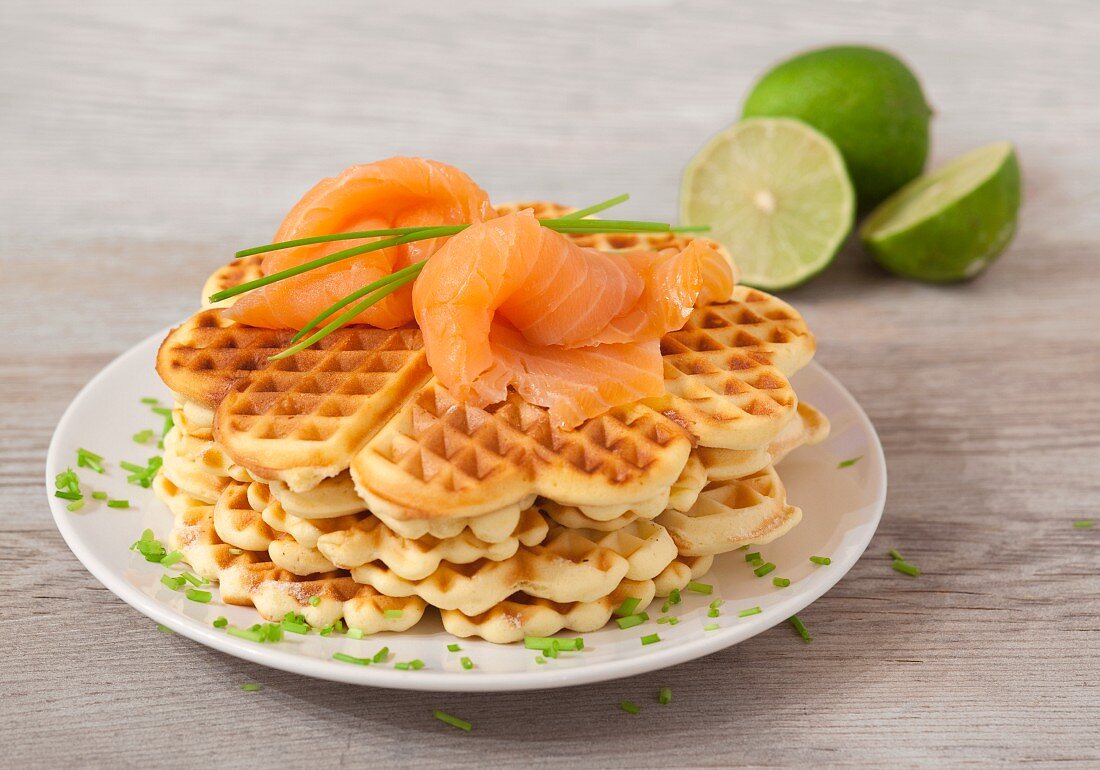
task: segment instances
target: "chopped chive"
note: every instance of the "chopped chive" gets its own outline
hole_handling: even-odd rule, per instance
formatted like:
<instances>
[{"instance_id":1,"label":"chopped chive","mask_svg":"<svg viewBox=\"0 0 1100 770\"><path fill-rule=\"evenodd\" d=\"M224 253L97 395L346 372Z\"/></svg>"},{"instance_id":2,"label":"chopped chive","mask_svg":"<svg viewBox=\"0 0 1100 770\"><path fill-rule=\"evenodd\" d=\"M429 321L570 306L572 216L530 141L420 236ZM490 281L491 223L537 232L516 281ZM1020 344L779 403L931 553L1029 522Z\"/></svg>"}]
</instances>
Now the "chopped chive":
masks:
<instances>
[{"instance_id":1,"label":"chopped chive","mask_svg":"<svg viewBox=\"0 0 1100 770\"><path fill-rule=\"evenodd\" d=\"M812 556L808 558L812 562L819 565L827 566L831 564L831 557Z\"/></svg>"},{"instance_id":2,"label":"chopped chive","mask_svg":"<svg viewBox=\"0 0 1100 770\"><path fill-rule=\"evenodd\" d=\"M78 499L67 504L66 507L69 512L77 512L82 509L85 505L85 501L82 499Z\"/></svg>"},{"instance_id":3,"label":"chopped chive","mask_svg":"<svg viewBox=\"0 0 1100 770\"><path fill-rule=\"evenodd\" d=\"M904 557L895 549L891 549L887 552L891 558L900 561L904 561Z\"/></svg>"},{"instance_id":4,"label":"chopped chive","mask_svg":"<svg viewBox=\"0 0 1100 770\"><path fill-rule=\"evenodd\" d=\"M382 613L386 619L397 619L403 617L403 610L397 609L387 609Z\"/></svg>"},{"instance_id":5,"label":"chopped chive","mask_svg":"<svg viewBox=\"0 0 1100 770\"><path fill-rule=\"evenodd\" d=\"M399 662L394 664L394 668L398 670L409 670L410 664L406 662Z\"/></svg>"},{"instance_id":6,"label":"chopped chive","mask_svg":"<svg viewBox=\"0 0 1100 770\"><path fill-rule=\"evenodd\" d=\"M410 668L414 670L419 670L425 667L425 663L421 660L415 659L409 662Z\"/></svg>"},{"instance_id":7,"label":"chopped chive","mask_svg":"<svg viewBox=\"0 0 1100 770\"><path fill-rule=\"evenodd\" d=\"M467 732L472 732L472 723L449 714L439 709L433 709L433 716L440 721L451 726Z\"/></svg>"},{"instance_id":8,"label":"chopped chive","mask_svg":"<svg viewBox=\"0 0 1100 770\"><path fill-rule=\"evenodd\" d=\"M175 632L171 629L164 625L158 623L157 626L158 631L167 634L174 634Z\"/></svg>"},{"instance_id":9,"label":"chopped chive","mask_svg":"<svg viewBox=\"0 0 1100 770\"><path fill-rule=\"evenodd\" d=\"M373 663L380 663L385 662L388 658L390 652L388 646L383 646L372 658Z\"/></svg>"},{"instance_id":10,"label":"chopped chive","mask_svg":"<svg viewBox=\"0 0 1100 770\"><path fill-rule=\"evenodd\" d=\"M448 651L453 652L457 652L461 650L460 645L456 643L452 643L447 645Z\"/></svg>"},{"instance_id":11,"label":"chopped chive","mask_svg":"<svg viewBox=\"0 0 1100 770\"><path fill-rule=\"evenodd\" d=\"M679 623L679 618L672 616L669 620L669 625L673 626Z\"/></svg>"},{"instance_id":12,"label":"chopped chive","mask_svg":"<svg viewBox=\"0 0 1100 770\"><path fill-rule=\"evenodd\" d=\"M789 579L781 577L775 577L772 582L774 586L782 588L789 586L791 581Z\"/></svg>"},{"instance_id":13,"label":"chopped chive","mask_svg":"<svg viewBox=\"0 0 1100 770\"><path fill-rule=\"evenodd\" d=\"M186 581L181 577L175 577L168 575L163 575L159 578L161 583L173 591L177 591L183 586Z\"/></svg>"},{"instance_id":14,"label":"chopped chive","mask_svg":"<svg viewBox=\"0 0 1100 770\"><path fill-rule=\"evenodd\" d=\"M1082 529L1086 529L1091 528L1095 526L1095 521L1091 519L1085 519L1081 520L1078 520L1073 523L1074 528Z\"/></svg>"},{"instance_id":15,"label":"chopped chive","mask_svg":"<svg viewBox=\"0 0 1100 770\"><path fill-rule=\"evenodd\" d=\"M671 602L666 599L661 608L661 612L668 613L671 609Z\"/></svg>"},{"instance_id":16,"label":"chopped chive","mask_svg":"<svg viewBox=\"0 0 1100 770\"><path fill-rule=\"evenodd\" d=\"M120 509L124 509L129 508L129 500L108 500L107 507L111 508Z\"/></svg>"},{"instance_id":17,"label":"chopped chive","mask_svg":"<svg viewBox=\"0 0 1100 770\"><path fill-rule=\"evenodd\" d=\"M762 577L776 569L776 565L770 562L768 562L754 569L754 574L758 577Z\"/></svg>"},{"instance_id":18,"label":"chopped chive","mask_svg":"<svg viewBox=\"0 0 1100 770\"><path fill-rule=\"evenodd\" d=\"M746 562L751 562L758 559L762 559L760 552L754 552L748 553L744 556Z\"/></svg>"},{"instance_id":19,"label":"chopped chive","mask_svg":"<svg viewBox=\"0 0 1100 770\"><path fill-rule=\"evenodd\" d=\"M738 617L746 617L762 613L762 609L758 606L738 611Z\"/></svg>"},{"instance_id":20,"label":"chopped chive","mask_svg":"<svg viewBox=\"0 0 1100 770\"><path fill-rule=\"evenodd\" d=\"M670 604L675 605L680 604L682 600L681 595L680 589L674 589L670 592L668 600Z\"/></svg>"},{"instance_id":21,"label":"chopped chive","mask_svg":"<svg viewBox=\"0 0 1100 770\"><path fill-rule=\"evenodd\" d=\"M103 457L86 449L77 448L77 466L88 468L98 473L103 474L105 470L102 465Z\"/></svg>"},{"instance_id":22,"label":"chopped chive","mask_svg":"<svg viewBox=\"0 0 1100 770\"><path fill-rule=\"evenodd\" d=\"M621 617L635 614L636 609L640 603L640 599L636 597L629 597L622 602L622 603L614 612L615 615Z\"/></svg>"},{"instance_id":23,"label":"chopped chive","mask_svg":"<svg viewBox=\"0 0 1100 770\"><path fill-rule=\"evenodd\" d=\"M333 630L333 625L329 624L321 628L319 632L321 636L328 636L332 634Z\"/></svg>"},{"instance_id":24,"label":"chopped chive","mask_svg":"<svg viewBox=\"0 0 1100 770\"><path fill-rule=\"evenodd\" d=\"M154 432L150 429L146 429L135 433L132 437L133 441L140 444L145 444L153 438Z\"/></svg>"},{"instance_id":25,"label":"chopped chive","mask_svg":"<svg viewBox=\"0 0 1100 770\"><path fill-rule=\"evenodd\" d=\"M715 599L708 605L712 610L721 606L725 603L723 599Z\"/></svg>"},{"instance_id":26,"label":"chopped chive","mask_svg":"<svg viewBox=\"0 0 1100 770\"><path fill-rule=\"evenodd\" d=\"M711 618L716 618L720 616L720 610L716 607L710 607L707 614Z\"/></svg>"},{"instance_id":27,"label":"chopped chive","mask_svg":"<svg viewBox=\"0 0 1100 770\"><path fill-rule=\"evenodd\" d=\"M192 588L185 591L185 596L190 600L199 603L207 603L211 601L212 596L211 592L201 590Z\"/></svg>"},{"instance_id":28,"label":"chopped chive","mask_svg":"<svg viewBox=\"0 0 1100 770\"><path fill-rule=\"evenodd\" d=\"M463 656L460 660L463 669L467 670L471 670L474 666L472 660L468 657Z\"/></svg>"},{"instance_id":29,"label":"chopped chive","mask_svg":"<svg viewBox=\"0 0 1100 770\"><path fill-rule=\"evenodd\" d=\"M83 499L83 495L77 492L61 491L59 490L54 493L56 497L67 500L74 501L78 501Z\"/></svg>"},{"instance_id":30,"label":"chopped chive","mask_svg":"<svg viewBox=\"0 0 1100 770\"><path fill-rule=\"evenodd\" d=\"M801 620L799 619L797 615L792 615L788 620L802 638L804 642L808 643L812 642L812 637Z\"/></svg>"},{"instance_id":31,"label":"chopped chive","mask_svg":"<svg viewBox=\"0 0 1100 770\"><path fill-rule=\"evenodd\" d=\"M276 642L281 641L284 637L283 627L279 624L271 623L263 625L265 640L269 642Z\"/></svg>"},{"instance_id":32,"label":"chopped chive","mask_svg":"<svg viewBox=\"0 0 1100 770\"><path fill-rule=\"evenodd\" d=\"M218 628L225 628L228 624L228 620L225 616L220 616L212 622L213 627Z\"/></svg>"},{"instance_id":33,"label":"chopped chive","mask_svg":"<svg viewBox=\"0 0 1100 770\"><path fill-rule=\"evenodd\" d=\"M311 596L309 599L309 604L315 607L319 605L321 601L320 596Z\"/></svg>"},{"instance_id":34,"label":"chopped chive","mask_svg":"<svg viewBox=\"0 0 1100 770\"><path fill-rule=\"evenodd\" d=\"M280 626L285 630L289 632L301 635L307 635L310 630L310 626L306 623L301 623L293 621L289 621L285 618L280 622ZM360 631L360 638L362 634Z\"/></svg>"},{"instance_id":35,"label":"chopped chive","mask_svg":"<svg viewBox=\"0 0 1100 770\"><path fill-rule=\"evenodd\" d=\"M916 566L908 563L904 561L895 559L892 563L893 569L904 574L915 577L920 575L921 573L920 569Z\"/></svg>"},{"instance_id":36,"label":"chopped chive","mask_svg":"<svg viewBox=\"0 0 1100 770\"><path fill-rule=\"evenodd\" d=\"M547 662L545 658L540 655L535 657L535 663L541 665L545 664Z\"/></svg>"},{"instance_id":37,"label":"chopped chive","mask_svg":"<svg viewBox=\"0 0 1100 770\"><path fill-rule=\"evenodd\" d=\"M665 615L657 619L655 623L662 624L668 624L672 621L672 616Z\"/></svg>"},{"instance_id":38,"label":"chopped chive","mask_svg":"<svg viewBox=\"0 0 1100 770\"><path fill-rule=\"evenodd\" d=\"M641 637L640 641L643 646L652 644L660 642L661 640L658 634L654 633Z\"/></svg>"},{"instance_id":39,"label":"chopped chive","mask_svg":"<svg viewBox=\"0 0 1100 770\"><path fill-rule=\"evenodd\" d=\"M703 628L704 631L711 631L718 630L721 626L717 623L707 623Z\"/></svg>"},{"instance_id":40,"label":"chopped chive","mask_svg":"<svg viewBox=\"0 0 1100 770\"><path fill-rule=\"evenodd\" d=\"M660 687L658 695L658 702L662 705L668 705L672 700L672 691L670 687Z\"/></svg>"},{"instance_id":41,"label":"chopped chive","mask_svg":"<svg viewBox=\"0 0 1100 770\"><path fill-rule=\"evenodd\" d=\"M257 683L243 683L240 685L240 689L245 692L254 692L258 691L262 689L262 685Z\"/></svg>"},{"instance_id":42,"label":"chopped chive","mask_svg":"<svg viewBox=\"0 0 1100 770\"><path fill-rule=\"evenodd\" d=\"M710 595L713 591L713 586L714 585L691 581L687 584L686 589L693 592L706 595Z\"/></svg>"},{"instance_id":43,"label":"chopped chive","mask_svg":"<svg viewBox=\"0 0 1100 770\"><path fill-rule=\"evenodd\" d=\"M339 652L333 654L333 659L362 666L370 665L372 662L370 658L357 657L347 654Z\"/></svg>"},{"instance_id":44,"label":"chopped chive","mask_svg":"<svg viewBox=\"0 0 1100 770\"><path fill-rule=\"evenodd\" d=\"M208 582L186 571L180 574L181 578L194 586L200 586Z\"/></svg>"},{"instance_id":45,"label":"chopped chive","mask_svg":"<svg viewBox=\"0 0 1100 770\"><path fill-rule=\"evenodd\" d=\"M837 465L838 469L841 469L853 466L862 458L862 455L853 458L842 461Z\"/></svg>"},{"instance_id":46,"label":"chopped chive","mask_svg":"<svg viewBox=\"0 0 1100 770\"><path fill-rule=\"evenodd\" d=\"M347 637L353 639L362 639L364 636L364 631L360 628L353 628L348 629L346 633Z\"/></svg>"},{"instance_id":47,"label":"chopped chive","mask_svg":"<svg viewBox=\"0 0 1100 770\"><path fill-rule=\"evenodd\" d=\"M141 403L151 405L159 405L159 400L155 398L149 397L142 397L140 400Z\"/></svg>"},{"instance_id":48,"label":"chopped chive","mask_svg":"<svg viewBox=\"0 0 1100 770\"><path fill-rule=\"evenodd\" d=\"M266 635L261 629L245 629L230 627L226 629L228 634L251 641L261 643L265 641Z\"/></svg>"},{"instance_id":49,"label":"chopped chive","mask_svg":"<svg viewBox=\"0 0 1100 770\"><path fill-rule=\"evenodd\" d=\"M641 624L647 621L649 618L648 614L643 612L638 614L631 615L616 619L616 621L620 629L627 629Z\"/></svg>"},{"instance_id":50,"label":"chopped chive","mask_svg":"<svg viewBox=\"0 0 1100 770\"><path fill-rule=\"evenodd\" d=\"M557 639L549 637L538 637L528 636L524 638L524 644L527 649L531 649L545 651L551 650L568 651L578 651L583 649L584 645L583 638L579 637L572 639Z\"/></svg>"},{"instance_id":51,"label":"chopped chive","mask_svg":"<svg viewBox=\"0 0 1100 770\"><path fill-rule=\"evenodd\" d=\"M543 650L545 657L551 659L557 659L560 655L560 648L555 645Z\"/></svg>"},{"instance_id":52,"label":"chopped chive","mask_svg":"<svg viewBox=\"0 0 1100 770\"><path fill-rule=\"evenodd\" d=\"M171 566L179 562L183 559L183 554L178 550L173 550L165 555L161 560L160 564L165 567Z\"/></svg>"},{"instance_id":53,"label":"chopped chive","mask_svg":"<svg viewBox=\"0 0 1100 770\"><path fill-rule=\"evenodd\" d=\"M98 500L106 500L108 497L107 493L102 491L95 491L91 493L92 498Z\"/></svg>"},{"instance_id":54,"label":"chopped chive","mask_svg":"<svg viewBox=\"0 0 1100 770\"><path fill-rule=\"evenodd\" d=\"M631 702L627 701L624 701L619 704L621 710L631 714L638 714L641 710L639 706Z\"/></svg>"}]
</instances>

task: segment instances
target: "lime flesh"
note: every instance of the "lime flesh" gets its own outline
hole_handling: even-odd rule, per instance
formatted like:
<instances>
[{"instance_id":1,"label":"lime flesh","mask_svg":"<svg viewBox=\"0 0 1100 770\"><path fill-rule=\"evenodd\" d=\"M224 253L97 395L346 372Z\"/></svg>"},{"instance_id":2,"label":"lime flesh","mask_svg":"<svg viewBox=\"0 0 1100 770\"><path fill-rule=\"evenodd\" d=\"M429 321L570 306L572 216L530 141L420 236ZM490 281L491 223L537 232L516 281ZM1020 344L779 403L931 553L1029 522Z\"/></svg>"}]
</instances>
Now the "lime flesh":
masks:
<instances>
[{"instance_id":1,"label":"lime flesh","mask_svg":"<svg viewBox=\"0 0 1100 770\"><path fill-rule=\"evenodd\" d=\"M997 142L974 150L903 187L871 214L860 229L860 238L881 265L900 275L929 282L950 282L968 279L978 274L1002 252L1014 235L1020 201L1020 171L1013 146L1007 142Z\"/></svg>"},{"instance_id":2,"label":"lime flesh","mask_svg":"<svg viewBox=\"0 0 1100 770\"><path fill-rule=\"evenodd\" d=\"M825 136L802 122L789 119L752 119L736 123L713 138L687 165L681 187L681 220L687 225L710 225L708 236L725 244L741 272L742 283L768 290L788 289L813 277L831 262L852 226L855 212L854 192L839 151Z\"/></svg>"}]
</instances>

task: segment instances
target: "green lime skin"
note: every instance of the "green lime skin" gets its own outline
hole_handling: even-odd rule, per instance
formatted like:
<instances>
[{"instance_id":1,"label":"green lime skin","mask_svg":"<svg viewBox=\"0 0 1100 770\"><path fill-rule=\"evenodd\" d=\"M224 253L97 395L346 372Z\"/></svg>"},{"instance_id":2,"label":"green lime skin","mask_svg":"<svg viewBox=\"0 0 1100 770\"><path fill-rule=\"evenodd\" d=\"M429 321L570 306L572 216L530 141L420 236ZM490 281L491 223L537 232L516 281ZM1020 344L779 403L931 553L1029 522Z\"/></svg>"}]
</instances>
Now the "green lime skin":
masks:
<instances>
[{"instance_id":1,"label":"green lime skin","mask_svg":"<svg viewBox=\"0 0 1100 770\"><path fill-rule=\"evenodd\" d=\"M905 204L930 186L942 183L942 177L953 164L919 179L899 191L868 217L860 229L860 239L879 264L897 275L931 283L952 283L971 279L988 267L1005 249L1015 234L1021 197L1021 173L1016 153L1009 143L998 143L1004 150L1004 158L995 171L974 187L950 201L945 201L941 208L900 229L890 230L889 221L900 215ZM991 145L983 151L998 149Z\"/></svg>"},{"instance_id":2,"label":"green lime skin","mask_svg":"<svg viewBox=\"0 0 1100 770\"><path fill-rule=\"evenodd\" d=\"M931 111L917 78L903 62L889 52L864 46L837 46L810 51L786 60L767 72L753 87L744 106L743 116L791 117L803 120L830 138L840 148L855 188L861 210L868 210L922 172L928 154Z\"/></svg>"}]
</instances>

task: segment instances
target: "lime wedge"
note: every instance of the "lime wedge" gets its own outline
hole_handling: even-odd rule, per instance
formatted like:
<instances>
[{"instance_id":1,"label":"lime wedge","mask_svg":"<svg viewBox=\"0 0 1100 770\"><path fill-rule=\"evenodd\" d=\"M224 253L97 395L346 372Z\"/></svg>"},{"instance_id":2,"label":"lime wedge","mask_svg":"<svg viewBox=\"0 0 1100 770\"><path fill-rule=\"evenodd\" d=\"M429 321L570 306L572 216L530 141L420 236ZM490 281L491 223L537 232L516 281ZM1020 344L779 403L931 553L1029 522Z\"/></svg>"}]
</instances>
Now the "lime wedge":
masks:
<instances>
[{"instance_id":1,"label":"lime wedge","mask_svg":"<svg viewBox=\"0 0 1100 770\"><path fill-rule=\"evenodd\" d=\"M930 282L950 282L968 279L978 274L1002 252L1014 235L1020 199L1020 171L1013 146L1007 142L997 142L974 150L903 187L871 214L860 229L861 239L880 264L899 275Z\"/></svg>"},{"instance_id":2,"label":"lime wedge","mask_svg":"<svg viewBox=\"0 0 1100 770\"><path fill-rule=\"evenodd\" d=\"M820 272L831 262L854 222L855 196L841 155L830 139L798 120L757 118L741 121L717 135L688 163L681 188L681 220L688 225L710 225L709 236L725 245L742 271L741 283L769 290L781 290L802 283Z\"/></svg>"}]
</instances>

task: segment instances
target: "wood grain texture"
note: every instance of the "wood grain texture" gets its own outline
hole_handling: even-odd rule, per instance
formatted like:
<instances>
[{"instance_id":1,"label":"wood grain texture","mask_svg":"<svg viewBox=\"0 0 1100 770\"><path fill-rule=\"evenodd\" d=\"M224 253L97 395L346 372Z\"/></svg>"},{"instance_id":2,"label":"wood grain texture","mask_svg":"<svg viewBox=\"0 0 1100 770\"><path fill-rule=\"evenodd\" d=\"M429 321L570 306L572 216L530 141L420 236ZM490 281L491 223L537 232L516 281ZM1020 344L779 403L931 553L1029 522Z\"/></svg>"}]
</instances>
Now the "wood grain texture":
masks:
<instances>
[{"instance_id":1,"label":"wood grain texture","mask_svg":"<svg viewBox=\"0 0 1100 770\"><path fill-rule=\"evenodd\" d=\"M0 766L389 766L674 766L1095 765L1100 762L1100 529L1073 529L1074 518L1100 518L1100 115L1096 97L1100 8L1095 3L899 2L558 2L530 11L525 3L319 3L153 3L41 1L0 6L0 460L0 684ZM822 278L786 297L804 311L821 340L819 360L845 382L871 415L884 441L891 479L886 516L866 556L840 584L803 614L816 639L808 646L783 626L716 655L651 675L565 691L469 696L390 692L319 682L253 666L157 630L95 582L68 551L51 522L42 489L43 456L56 419L79 387L114 355L193 309L202 278L235 247L269 238L281 213L316 179L352 163L404 152L436 157L464 167L498 199L541 197L587 203L629 189L631 216L673 217L679 169L708 136L734 119L752 79L775 59L806 46L856 39L898 49L919 71L935 110L935 160L1001 137L1017 142L1027 184L1020 233L1005 258L975 283L943 289L887 277L851 246ZM896 546L926 571L917 581L892 572L883 552ZM436 706L476 722L471 736L441 726L430 717ZM673 705L654 705L661 684L674 687ZM638 717L616 709L623 698L645 705ZM261 693L240 692L244 680L264 683Z\"/></svg>"}]
</instances>

